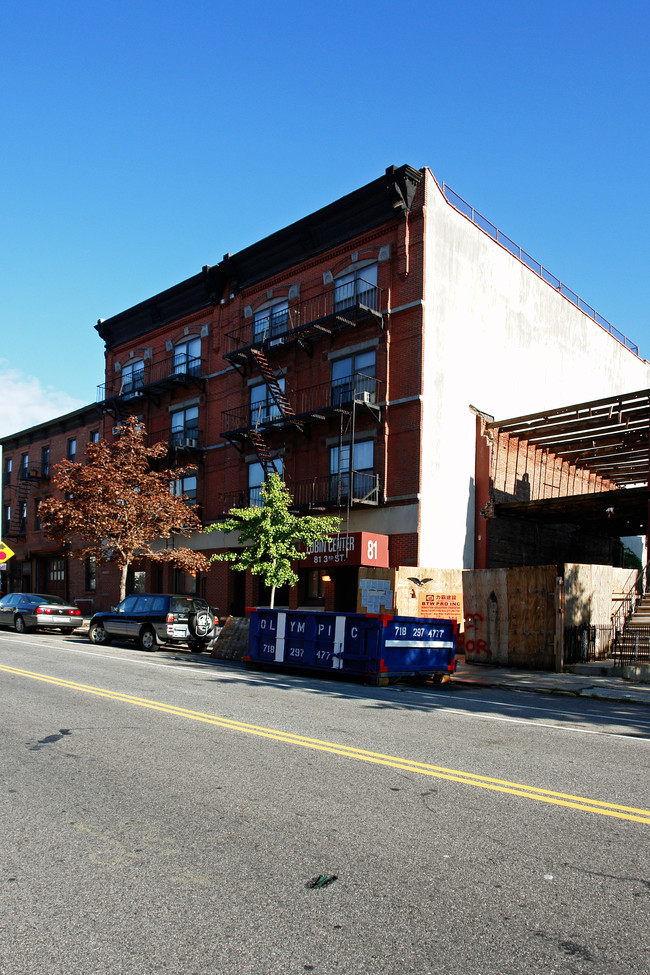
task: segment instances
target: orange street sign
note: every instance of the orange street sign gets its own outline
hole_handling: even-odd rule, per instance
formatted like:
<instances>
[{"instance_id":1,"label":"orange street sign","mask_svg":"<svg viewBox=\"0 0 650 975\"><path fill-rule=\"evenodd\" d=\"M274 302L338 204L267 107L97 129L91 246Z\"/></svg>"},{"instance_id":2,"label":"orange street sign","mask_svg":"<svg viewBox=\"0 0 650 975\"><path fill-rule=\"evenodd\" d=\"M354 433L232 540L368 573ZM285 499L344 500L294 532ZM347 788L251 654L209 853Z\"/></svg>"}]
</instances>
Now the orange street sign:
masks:
<instances>
[{"instance_id":1,"label":"orange street sign","mask_svg":"<svg viewBox=\"0 0 650 975\"><path fill-rule=\"evenodd\" d=\"M2 542L0 542L0 564L1 564L7 561L15 554L9 546Z\"/></svg>"}]
</instances>

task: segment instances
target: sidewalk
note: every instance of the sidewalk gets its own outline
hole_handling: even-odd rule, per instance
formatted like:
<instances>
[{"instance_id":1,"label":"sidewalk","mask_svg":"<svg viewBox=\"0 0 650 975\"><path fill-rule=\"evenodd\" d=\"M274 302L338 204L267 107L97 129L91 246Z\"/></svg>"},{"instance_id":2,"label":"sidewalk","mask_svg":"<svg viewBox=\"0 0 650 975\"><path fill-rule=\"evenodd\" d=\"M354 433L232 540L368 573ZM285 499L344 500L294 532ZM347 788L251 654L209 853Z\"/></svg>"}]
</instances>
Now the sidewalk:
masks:
<instances>
[{"instance_id":1,"label":"sidewalk","mask_svg":"<svg viewBox=\"0 0 650 975\"><path fill-rule=\"evenodd\" d=\"M479 687L499 687L518 691L572 695L581 697L650 705L650 683L638 683L616 675L614 666L607 662L600 662L575 665L571 673L534 672L514 668L480 665L465 662L464 656L457 656L457 669L450 681L455 685L469 685Z\"/></svg>"},{"instance_id":2,"label":"sidewalk","mask_svg":"<svg viewBox=\"0 0 650 975\"><path fill-rule=\"evenodd\" d=\"M612 663L605 661L575 665L572 672L557 673L542 671L528 671L522 669L467 663L463 655L456 655L457 669L450 681L455 685L465 685L479 687L497 687L526 692L570 695L631 703L650 705L650 664L644 667L644 677L649 683L634 682L614 673L615 669ZM87 637L89 619L84 619L75 633Z\"/></svg>"}]
</instances>

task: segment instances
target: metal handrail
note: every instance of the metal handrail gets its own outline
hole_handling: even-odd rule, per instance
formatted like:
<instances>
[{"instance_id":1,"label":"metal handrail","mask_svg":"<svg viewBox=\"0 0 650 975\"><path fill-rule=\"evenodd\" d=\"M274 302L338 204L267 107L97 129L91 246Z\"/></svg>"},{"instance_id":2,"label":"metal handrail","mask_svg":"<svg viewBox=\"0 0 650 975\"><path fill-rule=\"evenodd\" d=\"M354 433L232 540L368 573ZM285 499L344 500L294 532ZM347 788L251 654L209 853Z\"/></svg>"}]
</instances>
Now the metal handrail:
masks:
<instances>
[{"instance_id":1,"label":"metal handrail","mask_svg":"<svg viewBox=\"0 0 650 975\"><path fill-rule=\"evenodd\" d=\"M50 477L50 470L49 465L43 465L35 463L31 463L26 467L20 466L18 473L18 481L37 480Z\"/></svg>"},{"instance_id":2,"label":"metal handrail","mask_svg":"<svg viewBox=\"0 0 650 975\"><path fill-rule=\"evenodd\" d=\"M638 573L635 581L628 591L621 597L618 608L611 617L611 623L616 632L620 632L629 618L634 612L640 602L646 593L648 588L648 575L649 563L646 563Z\"/></svg>"},{"instance_id":3,"label":"metal handrail","mask_svg":"<svg viewBox=\"0 0 650 975\"><path fill-rule=\"evenodd\" d=\"M349 503L353 505L366 503L376 505L380 503L380 476L357 470L350 472L346 471L339 474L322 475L295 482L290 486L295 506L313 508L334 508Z\"/></svg>"},{"instance_id":4,"label":"metal handrail","mask_svg":"<svg viewBox=\"0 0 650 975\"><path fill-rule=\"evenodd\" d=\"M321 475L291 483L287 485L291 494L294 507L321 510L334 509L346 504L348 499L349 475L347 471L340 476L336 474ZM381 501L381 484L379 475L353 470L351 505L362 504L378 505ZM234 507L260 506L262 502L262 485L245 490L220 495L221 508L224 513Z\"/></svg>"},{"instance_id":5,"label":"metal handrail","mask_svg":"<svg viewBox=\"0 0 650 975\"><path fill-rule=\"evenodd\" d=\"M447 185L443 181L442 188L443 194L448 203L521 261L531 270L609 333L626 348L638 356L639 352L638 346L597 312L587 303L549 271L483 216Z\"/></svg>"}]
</instances>

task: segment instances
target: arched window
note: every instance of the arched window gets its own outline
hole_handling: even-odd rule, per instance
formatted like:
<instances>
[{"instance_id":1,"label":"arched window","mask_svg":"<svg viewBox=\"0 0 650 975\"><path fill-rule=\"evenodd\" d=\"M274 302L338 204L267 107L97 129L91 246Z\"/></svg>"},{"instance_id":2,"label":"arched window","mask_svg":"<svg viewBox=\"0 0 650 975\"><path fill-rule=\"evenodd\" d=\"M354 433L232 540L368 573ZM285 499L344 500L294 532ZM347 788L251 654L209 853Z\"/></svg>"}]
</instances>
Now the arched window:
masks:
<instances>
[{"instance_id":1,"label":"arched window","mask_svg":"<svg viewBox=\"0 0 650 975\"><path fill-rule=\"evenodd\" d=\"M334 303L335 311L337 311L360 304L377 311L378 305L378 264L371 264L340 276L335 281Z\"/></svg>"},{"instance_id":2,"label":"arched window","mask_svg":"<svg viewBox=\"0 0 650 975\"><path fill-rule=\"evenodd\" d=\"M265 341L288 332L289 323L288 300L284 300L271 306L256 312L254 316L253 334L254 342Z\"/></svg>"},{"instance_id":3,"label":"arched window","mask_svg":"<svg viewBox=\"0 0 650 975\"><path fill-rule=\"evenodd\" d=\"M194 337L184 340L176 345L174 351L174 374L188 374L194 376L200 375L201 367L201 337Z\"/></svg>"}]
</instances>

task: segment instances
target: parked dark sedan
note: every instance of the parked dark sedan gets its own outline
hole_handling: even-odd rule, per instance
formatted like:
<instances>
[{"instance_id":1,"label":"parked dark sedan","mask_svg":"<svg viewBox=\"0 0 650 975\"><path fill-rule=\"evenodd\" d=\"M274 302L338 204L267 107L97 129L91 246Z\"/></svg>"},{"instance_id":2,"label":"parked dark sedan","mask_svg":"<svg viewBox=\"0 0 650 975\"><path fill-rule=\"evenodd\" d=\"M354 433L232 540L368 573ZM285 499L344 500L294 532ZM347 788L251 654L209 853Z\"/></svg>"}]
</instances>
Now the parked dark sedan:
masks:
<instances>
[{"instance_id":1,"label":"parked dark sedan","mask_svg":"<svg viewBox=\"0 0 650 975\"><path fill-rule=\"evenodd\" d=\"M81 611L75 606L56 596L31 593L12 593L3 597L0 603L0 626L11 626L19 633L41 629L59 629L63 632L70 632L82 624Z\"/></svg>"},{"instance_id":2,"label":"parked dark sedan","mask_svg":"<svg viewBox=\"0 0 650 975\"><path fill-rule=\"evenodd\" d=\"M124 599L113 611L96 613L90 621L88 635L93 644L108 644L113 637L136 640L142 650L153 651L157 645L184 643L197 652L201 652L215 635L215 618L206 601L199 597L180 595L150 594L132 594Z\"/></svg>"}]
</instances>

